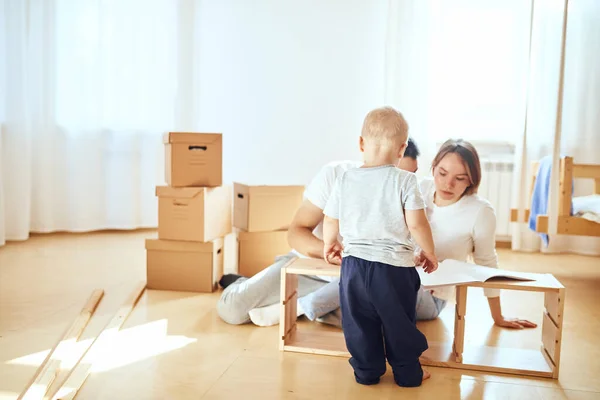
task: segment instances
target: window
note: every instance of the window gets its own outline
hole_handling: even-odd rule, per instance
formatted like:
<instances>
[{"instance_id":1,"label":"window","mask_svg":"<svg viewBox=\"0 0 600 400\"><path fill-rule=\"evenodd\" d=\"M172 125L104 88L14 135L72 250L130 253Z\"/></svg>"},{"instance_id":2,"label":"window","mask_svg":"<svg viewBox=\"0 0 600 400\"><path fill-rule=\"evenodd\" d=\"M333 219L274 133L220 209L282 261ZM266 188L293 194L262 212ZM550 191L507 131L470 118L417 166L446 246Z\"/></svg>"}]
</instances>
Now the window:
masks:
<instances>
[{"instance_id":1,"label":"window","mask_svg":"<svg viewBox=\"0 0 600 400\"><path fill-rule=\"evenodd\" d=\"M429 46L429 77L430 121L437 140L453 137L460 137L471 140L513 141L522 133L525 113L525 100L528 60L530 13L530 3L520 0L501 1L479 0L439 1L433 9Z\"/></svg>"},{"instance_id":2,"label":"window","mask_svg":"<svg viewBox=\"0 0 600 400\"><path fill-rule=\"evenodd\" d=\"M55 105L57 124L73 134L83 134L88 130L108 129L113 130L153 130L168 129L174 125L179 65L178 2L170 0L84 1L58 0L56 4L55 39Z\"/></svg>"}]
</instances>

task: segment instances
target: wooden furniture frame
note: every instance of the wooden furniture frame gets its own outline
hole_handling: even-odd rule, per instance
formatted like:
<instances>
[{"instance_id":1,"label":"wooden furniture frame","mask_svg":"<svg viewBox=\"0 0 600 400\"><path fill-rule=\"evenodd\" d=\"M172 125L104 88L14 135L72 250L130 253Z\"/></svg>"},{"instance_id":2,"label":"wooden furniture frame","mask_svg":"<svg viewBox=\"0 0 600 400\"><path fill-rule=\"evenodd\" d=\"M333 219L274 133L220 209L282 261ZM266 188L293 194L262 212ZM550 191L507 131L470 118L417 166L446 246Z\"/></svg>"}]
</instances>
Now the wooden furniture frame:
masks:
<instances>
[{"instance_id":1,"label":"wooden furniture frame","mask_svg":"<svg viewBox=\"0 0 600 400\"><path fill-rule=\"evenodd\" d=\"M600 236L600 224L580 217L571 216L572 192L572 186L573 180L582 178L594 180L594 194L600 194L600 165L588 164L573 164L573 157L561 157L560 162L559 202L558 209L557 234L588 236ZM539 233L549 233L549 215L538 215L536 218L536 231ZM523 216L523 219L519 219L519 209L511 209L511 222L519 222L528 223L530 215L530 210L526 209ZM539 167L539 162L533 162L532 167L529 201L530 204Z\"/></svg>"},{"instance_id":2,"label":"wooden furniture frame","mask_svg":"<svg viewBox=\"0 0 600 400\"><path fill-rule=\"evenodd\" d=\"M565 287L551 274L532 274L539 278L535 281L494 280L483 283L475 283L457 286L456 295L456 306L453 341L448 343L438 342L429 342L429 349L420 357L423 365L498 373L508 373L558 379L561 347L565 293ZM467 294L468 287L478 287L541 292L545 293L542 329L542 349L520 349L483 346L465 346L464 341ZM342 332L315 330L301 331L298 327L297 321L298 275L340 276L340 268L316 259L294 259L281 269L281 297L279 349L285 351L334 356L349 357Z\"/></svg>"},{"instance_id":3,"label":"wooden furniture frame","mask_svg":"<svg viewBox=\"0 0 600 400\"><path fill-rule=\"evenodd\" d=\"M141 281L136 285L134 289L112 318L100 333L91 343L86 349L60 386L56 388L44 398L55 400L72 400L77 396L82 386L91 372L93 362L96 357L111 346L118 332L126 321L144 292L146 288L146 281Z\"/></svg>"},{"instance_id":4,"label":"wooden furniture frame","mask_svg":"<svg viewBox=\"0 0 600 400\"><path fill-rule=\"evenodd\" d=\"M42 399L60 372L61 362L53 358L55 354L59 354L67 349L72 342L77 342L80 338L97 308L104 295L104 290L100 289L95 289L75 320L48 354L46 358L39 367L33 379L21 394L17 400L23 400Z\"/></svg>"}]
</instances>

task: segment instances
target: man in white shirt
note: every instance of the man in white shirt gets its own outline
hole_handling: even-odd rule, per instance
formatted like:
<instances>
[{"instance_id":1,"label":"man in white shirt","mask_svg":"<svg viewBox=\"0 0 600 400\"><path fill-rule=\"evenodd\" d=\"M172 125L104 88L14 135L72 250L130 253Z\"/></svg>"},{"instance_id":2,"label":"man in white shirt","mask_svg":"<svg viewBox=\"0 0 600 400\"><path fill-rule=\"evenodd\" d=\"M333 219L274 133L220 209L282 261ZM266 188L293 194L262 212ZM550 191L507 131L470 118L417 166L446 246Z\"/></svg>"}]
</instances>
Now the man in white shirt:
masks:
<instances>
[{"instance_id":1,"label":"man in white shirt","mask_svg":"<svg viewBox=\"0 0 600 400\"><path fill-rule=\"evenodd\" d=\"M273 264L251 278L247 278L232 274L224 275L219 283L224 289L217 306L217 312L224 321L231 324L242 324L250 322L263 326L277 324L279 320L280 280L280 269L293 257L323 258L322 226L323 218L323 210L332 191L336 179L346 170L359 167L363 163L358 161L339 161L326 164L305 189L304 201L297 212L288 232L288 239L293 250L291 253L277 258ZM309 277L300 275L298 283L299 299L298 314L304 314L310 319L334 325L341 326L339 307L338 278L328 277ZM417 159L419 152L415 142L409 139L405 155L397 166L414 173L418 167ZM427 307L424 314L431 315L436 314ZM416 317L420 319L419 309Z\"/></svg>"}]
</instances>

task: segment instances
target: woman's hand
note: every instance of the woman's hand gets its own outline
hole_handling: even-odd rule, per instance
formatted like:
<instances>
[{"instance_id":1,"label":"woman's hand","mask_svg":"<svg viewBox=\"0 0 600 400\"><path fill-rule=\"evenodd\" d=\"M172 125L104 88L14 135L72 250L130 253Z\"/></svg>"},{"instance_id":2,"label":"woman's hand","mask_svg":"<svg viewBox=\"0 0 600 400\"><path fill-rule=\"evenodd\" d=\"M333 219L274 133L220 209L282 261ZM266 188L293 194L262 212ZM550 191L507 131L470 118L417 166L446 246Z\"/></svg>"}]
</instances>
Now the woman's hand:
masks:
<instances>
[{"instance_id":1,"label":"woman's hand","mask_svg":"<svg viewBox=\"0 0 600 400\"><path fill-rule=\"evenodd\" d=\"M538 325L530 321L516 318L510 318L500 317L494 321L497 326L505 328L514 329L534 328Z\"/></svg>"},{"instance_id":2,"label":"woman's hand","mask_svg":"<svg viewBox=\"0 0 600 400\"><path fill-rule=\"evenodd\" d=\"M538 325L530 321L517 318L506 318L502 315L502 311L500 303L500 297L489 297L488 301L492 318L497 326L505 328L514 329L534 328Z\"/></svg>"},{"instance_id":3,"label":"woman's hand","mask_svg":"<svg viewBox=\"0 0 600 400\"><path fill-rule=\"evenodd\" d=\"M503 316L500 301L500 296L496 297L488 297L488 301L492 318L496 326L511 329L516 329L533 328L537 327L537 324L527 320L516 318L507 318Z\"/></svg>"}]
</instances>

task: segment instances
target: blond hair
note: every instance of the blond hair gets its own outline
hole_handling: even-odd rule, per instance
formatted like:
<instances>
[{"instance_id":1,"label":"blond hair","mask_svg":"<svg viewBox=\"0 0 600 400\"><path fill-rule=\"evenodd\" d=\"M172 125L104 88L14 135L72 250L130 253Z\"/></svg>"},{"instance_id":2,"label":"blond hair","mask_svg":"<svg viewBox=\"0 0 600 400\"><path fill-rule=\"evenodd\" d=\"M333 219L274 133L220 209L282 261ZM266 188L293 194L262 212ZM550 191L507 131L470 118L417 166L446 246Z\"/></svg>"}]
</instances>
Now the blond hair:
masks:
<instances>
[{"instance_id":1,"label":"blond hair","mask_svg":"<svg viewBox=\"0 0 600 400\"><path fill-rule=\"evenodd\" d=\"M361 133L361 136L366 139L371 139L383 144L402 144L406 142L408 138L408 123L400 112L391 107L387 106L372 110L365 117Z\"/></svg>"}]
</instances>

